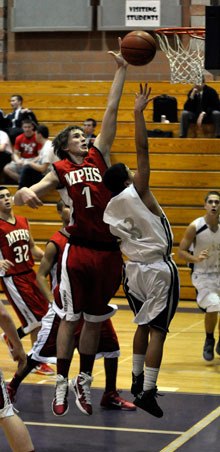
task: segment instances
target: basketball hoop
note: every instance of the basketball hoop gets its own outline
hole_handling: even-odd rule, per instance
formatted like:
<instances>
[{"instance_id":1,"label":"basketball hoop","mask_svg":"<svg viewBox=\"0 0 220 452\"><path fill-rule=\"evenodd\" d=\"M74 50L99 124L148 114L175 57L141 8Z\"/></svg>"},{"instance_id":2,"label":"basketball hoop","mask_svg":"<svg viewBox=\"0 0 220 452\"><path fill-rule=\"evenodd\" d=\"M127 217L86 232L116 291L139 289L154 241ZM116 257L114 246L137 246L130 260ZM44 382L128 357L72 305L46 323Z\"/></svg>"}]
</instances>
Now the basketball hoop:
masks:
<instances>
[{"instance_id":1,"label":"basketball hoop","mask_svg":"<svg viewBox=\"0 0 220 452\"><path fill-rule=\"evenodd\" d=\"M201 84L203 79L204 63L204 51L205 27L176 27L174 28L162 28L154 30L158 39L161 50L165 53L169 61L171 76L171 83L186 83Z\"/></svg>"}]
</instances>

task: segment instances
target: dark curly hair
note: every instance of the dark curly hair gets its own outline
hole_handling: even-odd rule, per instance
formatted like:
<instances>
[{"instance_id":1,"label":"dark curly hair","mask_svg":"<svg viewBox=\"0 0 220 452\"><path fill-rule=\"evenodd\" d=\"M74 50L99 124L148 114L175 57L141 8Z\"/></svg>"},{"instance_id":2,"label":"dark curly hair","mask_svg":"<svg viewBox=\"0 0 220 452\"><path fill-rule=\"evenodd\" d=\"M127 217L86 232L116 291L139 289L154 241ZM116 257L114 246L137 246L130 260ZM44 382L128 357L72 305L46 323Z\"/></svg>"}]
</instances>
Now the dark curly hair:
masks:
<instances>
[{"instance_id":1,"label":"dark curly hair","mask_svg":"<svg viewBox=\"0 0 220 452\"><path fill-rule=\"evenodd\" d=\"M118 163L111 166L111 167L107 169L103 176L103 182L108 189L114 194L112 195L116 195L120 193L126 188L125 183L128 179L128 171L126 165L123 163Z\"/></svg>"}]
</instances>

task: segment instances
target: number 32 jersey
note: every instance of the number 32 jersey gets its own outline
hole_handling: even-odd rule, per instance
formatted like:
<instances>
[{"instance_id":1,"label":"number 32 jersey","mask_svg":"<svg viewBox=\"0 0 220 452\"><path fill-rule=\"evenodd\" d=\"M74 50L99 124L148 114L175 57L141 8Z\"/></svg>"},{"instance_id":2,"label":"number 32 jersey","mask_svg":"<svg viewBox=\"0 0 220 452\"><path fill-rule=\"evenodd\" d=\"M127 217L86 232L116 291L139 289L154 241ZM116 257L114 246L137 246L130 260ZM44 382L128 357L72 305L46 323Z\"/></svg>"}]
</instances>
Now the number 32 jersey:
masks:
<instances>
[{"instance_id":1,"label":"number 32 jersey","mask_svg":"<svg viewBox=\"0 0 220 452\"><path fill-rule=\"evenodd\" d=\"M7 272L6 276L17 275L31 270L34 264L34 263L30 248L30 232L28 222L26 218L18 216L15 216L15 220L13 224L0 218L0 260L6 259L10 260L14 265Z\"/></svg>"}]
</instances>

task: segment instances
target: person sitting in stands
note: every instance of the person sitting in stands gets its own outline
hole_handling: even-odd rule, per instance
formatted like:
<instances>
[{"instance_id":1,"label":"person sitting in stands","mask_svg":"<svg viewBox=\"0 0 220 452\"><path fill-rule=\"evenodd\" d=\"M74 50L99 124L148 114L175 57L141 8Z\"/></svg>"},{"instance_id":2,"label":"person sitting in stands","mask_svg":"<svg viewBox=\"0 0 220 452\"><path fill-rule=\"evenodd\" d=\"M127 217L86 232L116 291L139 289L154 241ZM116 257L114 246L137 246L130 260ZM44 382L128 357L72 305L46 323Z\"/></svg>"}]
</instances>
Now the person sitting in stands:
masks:
<instances>
[{"instance_id":1,"label":"person sitting in stands","mask_svg":"<svg viewBox=\"0 0 220 452\"><path fill-rule=\"evenodd\" d=\"M95 140L96 136L94 133L97 124L96 120L92 118L89 118L85 120L83 126L83 130L85 134L86 138L86 143L89 149L92 147Z\"/></svg>"},{"instance_id":2,"label":"person sitting in stands","mask_svg":"<svg viewBox=\"0 0 220 452\"><path fill-rule=\"evenodd\" d=\"M16 138L15 143L13 157L11 162L4 167L4 173L12 179L18 183L23 166L28 163L32 162L38 158L38 152L41 148L41 146L36 140L36 136L34 130L34 125L30 119L27 119L22 122L22 126L24 130L24 132Z\"/></svg>"},{"instance_id":3,"label":"person sitting in stands","mask_svg":"<svg viewBox=\"0 0 220 452\"><path fill-rule=\"evenodd\" d=\"M204 76L201 84L195 84L193 88L189 91L187 100L184 105L184 109L181 115L180 124L180 138L184 138L187 137L188 130L191 123L196 123L198 127L201 127L203 123L213 123L215 128L215 132L214 133L216 138L220 138L220 105L219 98L218 94L215 89L206 85Z\"/></svg>"},{"instance_id":4,"label":"person sitting in stands","mask_svg":"<svg viewBox=\"0 0 220 452\"><path fill-rule=\"evenodd\" d=\"M5 132L2 130L0 130L0 175L2 171L4 167L4 166L10 162L12 157L12 148L11 143L9 137L6 132Z\"/></svg>"},{"instance_id":5,"label":"person sitting in stands","mask_svg":"<svg viewBox=\"0 0 220 452\"><path fill-rule=\"evenodd\" d=\"M23 129L22 124L25 119L31 119L32 123L36 126L38 123L38 121L34 113L30 109L22 107L23 102L23 98L22 96L17 94L13 94L10 99L11 106L13 110L13 111L7 115L4 116L5 126L4 130L7 132L13 145L14 145L16 137L21 134L23 133Z\"/></svg>"},{"instance_id":6,"label":"person sitting in stands","mask_svg":"<svg viewBox=\"0 0 220 452\"><path fill-rule=\"evenodd\" d=\"M24 187L29 187L35 183L39 182L51 169L51 164L58 160L57 156L55 155L53 150L52 141L48 139L49 135L49 130L47 126L43 125L38 125L36 131L36 140L42 147L39 152L38 159L30 162L22 167L19 183L19 188Z\"/></svg>"}]
</instances>

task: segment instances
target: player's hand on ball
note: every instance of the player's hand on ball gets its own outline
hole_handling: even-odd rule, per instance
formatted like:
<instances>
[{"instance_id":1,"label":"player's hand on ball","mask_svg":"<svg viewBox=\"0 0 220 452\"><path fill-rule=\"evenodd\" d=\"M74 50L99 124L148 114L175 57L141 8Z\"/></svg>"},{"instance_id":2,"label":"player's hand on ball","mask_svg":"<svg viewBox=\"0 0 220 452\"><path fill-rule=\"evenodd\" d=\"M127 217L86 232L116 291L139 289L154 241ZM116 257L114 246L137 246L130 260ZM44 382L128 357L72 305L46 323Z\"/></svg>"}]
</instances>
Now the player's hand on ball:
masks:
<instances>
[{"instance_id":1,"label":"player's hand on ball","mask_svg":"<svg viewBox=\"0 0 220 452\"><path fill-rule=\"evenodd\" d=\"M119 46L119 50L118 52L110 51L107 53L113 56L119 67L120 66L126 67L128 65L127 61L123 58L121 51L121 43L122 41L120 37L118 39Z\"/></svg>"}]
</instances>

